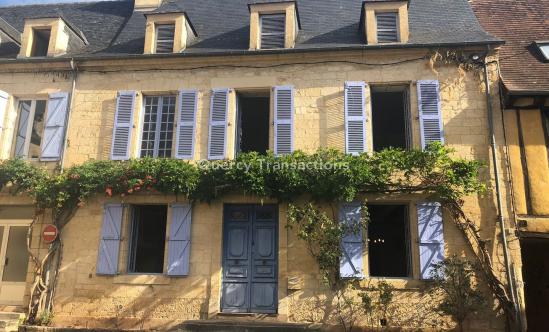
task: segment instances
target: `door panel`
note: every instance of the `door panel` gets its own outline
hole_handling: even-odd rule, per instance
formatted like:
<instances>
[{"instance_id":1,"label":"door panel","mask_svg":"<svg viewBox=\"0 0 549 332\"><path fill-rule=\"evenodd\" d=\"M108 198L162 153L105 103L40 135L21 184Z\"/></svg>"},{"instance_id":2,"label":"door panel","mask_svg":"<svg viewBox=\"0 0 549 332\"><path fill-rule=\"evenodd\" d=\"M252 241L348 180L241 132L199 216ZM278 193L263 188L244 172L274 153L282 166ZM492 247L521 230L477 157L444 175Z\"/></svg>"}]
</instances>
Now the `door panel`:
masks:
<instances>
[{"instance_id":1,"label":"door panel","mask_svg":"<svg viewBox=\"0 0 549 332\"><path fill-rule=\"evenodd\" d=\"M277 259L278 255L277 244L277 205L256 206L252 205L226 205L224 215L223 274L222 311L227 312L242 312L277 313Z\"/></svg>"},{"instance_id":2,"label":"door panel","mask_svg":"<svg viewBox=\"0 0 549 332\"><path fill-rule=\"evenodd\" d=\"M26 246L26 238L28 226L12 226L4 225L0 227L0 236L1 246L0 260L2 268L2 276L0 284L0 304L7 305L22 305L26 285L26 281L29 258Z\"/></svg>"}]
</instances>

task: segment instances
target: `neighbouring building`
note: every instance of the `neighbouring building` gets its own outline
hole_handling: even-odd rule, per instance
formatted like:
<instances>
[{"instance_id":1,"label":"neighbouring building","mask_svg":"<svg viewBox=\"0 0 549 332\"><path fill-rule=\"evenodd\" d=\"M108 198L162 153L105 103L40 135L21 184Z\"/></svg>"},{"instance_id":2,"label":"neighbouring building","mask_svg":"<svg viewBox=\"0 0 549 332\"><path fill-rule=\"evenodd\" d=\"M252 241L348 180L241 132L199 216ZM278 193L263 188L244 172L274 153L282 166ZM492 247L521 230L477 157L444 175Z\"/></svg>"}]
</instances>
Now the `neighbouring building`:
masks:
<instances>
[{"instance_id":1,"label":"neighbouring building","mask_svg":"<svg viewBox=\"0 0 549 332\"><path fill-rule=\"evenodd\" d=\"M496 203L494 162L491 157L486 85L479 69L466 69L455 61L479 61L487 57L493 109L499 110L498 71L494 60L502 41L482 30L467 0L362 1L300 0L295 1L211 0L139 0L0 7L0 158L23 158L54 171L92 160L125 160L144 157L175 158L192 161L230 159L240 152L253 151L283 154L298 150L311 153L323 147L354 153L378 151L388 147L420 148L435 140L454 148L457 156L483 161L488 166L482 175L489 188L487 195L467 197L464 208L468 216L478 223L502 282L507 283L497 215L506 221L512 270L520 269L521 260L508 186L503 126L495 126L495 137L502 188L501 212ZM145 193L115 198L97 196L85 204L62 230L63 253L55 290L54 326L171 328L187 320L214 319L230 313L253 313L255 318L292 322L337 322L321 303L325 293L317 266L295 233L285 228L287 205L236 194L214 202L191 204L183 197ZM389 240L367 244L354 262L363 278L362 285L385 279L396 287L397 308L390 324L401 327L438 329L451 327L449 320L432 312L433 303L425 290L431 264L452 253L473 259L472 251L457 228L435 203L424 201L424 196L405 196L369 197L372 220L368 235ZM0 194L0 261L5 261L0 274L0 305L27 305L34 267L24 254L26 230L35 212L29 197ZM505 320L494 307L490 306L467 321L467 331L503 331ZM35 226L30 248L41 257L49 247L41 239L39 226ZM541 163L538 149L525 151ZM493 121L501 123L502 112L495 111ZM512 273L520 285L520 273ZM425 232L426 224L437 231Z\"/></svg>"},{"instance_id":2,"label":"neighbouring building","mask_svg":"<svg viewBox=\"0 0 549 332\"><path fill-rule=\"evenodd\" d=\"M549 248L549 76L549 28L547 24L549 13L549 0L483 1L473 1L473 7L483 27L492 34L506 41L500 52L498 67L502 92L502 104L506 139L512 180L514 207L513 212L516 216L522 253L524 286L528 331L544 331L549 321L544 309L549 306L549 259L545 253Z\"/></svg>"}]
</instances>

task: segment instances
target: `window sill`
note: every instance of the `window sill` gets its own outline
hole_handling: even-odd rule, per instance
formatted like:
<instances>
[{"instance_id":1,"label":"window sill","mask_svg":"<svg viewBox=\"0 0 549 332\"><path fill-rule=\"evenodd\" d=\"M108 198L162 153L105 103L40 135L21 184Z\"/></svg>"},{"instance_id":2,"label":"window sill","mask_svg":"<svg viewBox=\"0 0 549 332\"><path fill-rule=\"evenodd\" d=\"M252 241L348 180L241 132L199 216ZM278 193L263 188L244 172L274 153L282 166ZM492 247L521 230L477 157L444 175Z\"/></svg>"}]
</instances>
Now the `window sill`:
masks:
<instances>
[{"instance_id":1,"label":"window sill","mask_svg":"<svg viewBox=\"0 0 549 332\"><path fill-rule=\"evenodd\" d=\"M377 286L378 283L383 281L399 290L416 290L425 287L425 281L411 278L394 278L372 277L366 277L360 281L360 286L363 288L367 288Z\"/></svg>"},{"instance_id":2,"label":"window sill","mask_svg":"<svg viewBox=\"0 0 549 332\"><path fill-rule=\"evenodd\" d=\"M171 280L168 276L162 275L145 275L141 274L137 275L128 274L126 275L119 275L114 277L113 284L120 284L143 285L166 285L170 284Z\"/></svg>"}]
</instances>

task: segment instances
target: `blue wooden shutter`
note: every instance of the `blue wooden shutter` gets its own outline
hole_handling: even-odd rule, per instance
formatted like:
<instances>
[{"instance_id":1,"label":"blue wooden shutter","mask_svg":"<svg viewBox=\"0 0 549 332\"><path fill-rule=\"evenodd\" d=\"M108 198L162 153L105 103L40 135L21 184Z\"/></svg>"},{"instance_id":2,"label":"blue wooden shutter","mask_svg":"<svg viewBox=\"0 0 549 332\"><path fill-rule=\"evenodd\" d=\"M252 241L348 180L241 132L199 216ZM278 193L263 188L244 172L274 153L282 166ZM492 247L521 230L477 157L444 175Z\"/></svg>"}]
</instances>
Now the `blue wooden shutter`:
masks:
<instances>
[{"instance_id":1,"label":"blue wooden shutter","mask_svg":"<svg viewBox=\"0 0 549 332\"><path fill-rule=\"evenodd\" d=\"M102 275L115 275L118 271L118 263L121 235L121 230L123 211L123 204L106 204L104 207L104 217L101 232L101 236L98 254L96 273Z\"/></svg>"},{"instance_id":2,"label":"blue wooden shutter","mask_svg":"<svg viewBox=\"0 0 549 332\"><path fill-rule=\"evenodd\" d=\"M420 263L420 279L431 279L430 275L433 265L444 259L444 238L443 229L442 208L440 203L436 202L422 202L417 204L418 225L419 239Z\"/></svg>"},{"instance_id":3,"label":"blue wooden shutter","mask_svg":"<svg viewBox=\"0 0 549 332\"><path fill-rule=\"evenodd\" d=\"M227 130L227 126L229 93L229 89L216 89L212 91L210 113L209 134L208 155L208 159L217 160L226 158Z\"/></svg>"},{"instance_id":4,"label":"blue wooden shutter","mask_svg":"<svg viewBox=\"0 0 549 332\"><path fill-rule=\"evenodd\" d=\"M197 108L197 100L198 94L196 90L181 90L179 93L179 98L178 117L176 137L176 152L175 157L178 159L193 159L194 153L195 131L195 127Z\"/></svg>"},{"instance_id":5,"label":"blue wooden shutter","mask_svg":"<svg viewBox=\"0 0 549 332\"><path fill-rule=\"evenodd\" d=\"M363 278L363 272L362 268L363 262L363 249L362 230L358 231L360 232L347 234L343 237L341 242L342 256L340 259L340 278ZM345 223L349 225L353 225L359 223L361 219L361 204L357 202L352 203L346 203L341 205L339 211L339 219L341 223Z\"/></svg>"},{"instance_id":6,"label":"blue wooden shutter","mask_svg":"<svg viewBox=\"0 0 549 332\"><path fill-rule=\"evenodd\" d=\"M345 118L345 129L346 153L353 154L359 154L367 151L366 136L366 130L365 101L365 82L345 82L345 96L344 100Z\"/></svg>"},{"instance_id":7,"label":"blue wooden shutter","mask_svg":"<svg viewBox=\"0 0 549 332\"><path fill-rule=\"evenodd\" d=\"M293 153L293 127L294 99L293 87L289 86L277 86L274 90L274 152L277 155Z\"/></svg>"},{"instance_id":8,"label":"blue wooden shutter","mask_svg":"<svg viewBox=\"0 0 549 332\"><path fill-rule=\"evenodd\" d=\"M9 97L7 93L1 90L0 91L0 139L4 128L4 122L6 114L6 112L8 104L8 97Z\"/></svg>"},{"instance_id":9,"label":"blue wooden shutter","mask_svg":"<svg viewBox=\"0 0 549 332\"><path fill-rule=\"evenodd\" d=\"M168 243L168 267L167 271L169 276L185 276L189 274L190 253L191 229L192 209L190 204L174 204L172 207L172 220L170 228L170 235Z\"/></svg>"},{"instance_id":10,"label":"blue wooden shutter","mask_svg":"<svg viewBox=\"0 0 549 332\"><path fill-rule=\"evenodd\" d=\"M133 126L133 114L136 92L134 91L120 91L117 98L112 140L111 157L112 160L128 160L130 157L130 148Z\"/></svg>"},{"instance_id":11,"label":"blue wooden shutter","mask_svg":"<svg viewBox=\"0 0 549 332\"><path fill-rule=\"evenodd\" d=\"M27 133L29 121L33 121L30 119L31 107L31 103L20 102L19 113L18 128L17 126L15 149L15 157L25 158L28 151L25 151L25 145L27 137Z\"/></svg>"},{"instance_id":12,"label":"blue wooden shutter","mask_svg":"<svg viewBox=\"0 0 549 332\"><path fill-rule=\"evenodd\" d=\"M417 81L419 114L420 120L421 142L423 148L431 142L439 142L444 143L444 135L439 90L439 82L435 80Z\"/></svg>"},{"instance_id":13,"label":"blue wooden shutter","mask_svg":"<svg viewBox=\"0 0 549 332\"><path fill-rule=\"evenodd\" d=\"M68 104L69 94L65 92L51 94L49 95L46 118L44 129L44 137L41 148L41 160L53 161L60 160L61 158L64 142L68 111Z\"/></svg>"}]
</instances>

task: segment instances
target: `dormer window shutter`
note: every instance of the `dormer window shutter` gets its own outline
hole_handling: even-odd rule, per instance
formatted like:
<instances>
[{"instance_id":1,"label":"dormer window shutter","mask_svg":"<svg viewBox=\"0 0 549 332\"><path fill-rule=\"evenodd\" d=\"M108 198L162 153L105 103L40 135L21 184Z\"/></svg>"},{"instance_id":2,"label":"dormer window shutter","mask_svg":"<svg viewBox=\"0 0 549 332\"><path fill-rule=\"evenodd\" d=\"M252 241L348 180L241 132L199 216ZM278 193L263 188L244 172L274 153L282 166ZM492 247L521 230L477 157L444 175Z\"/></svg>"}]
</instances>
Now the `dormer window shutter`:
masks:
<instances>
[{"instance_id":1,"label":"dormer window shutter","mask_svg":"<svg viewBox=\"0 0 549 332\"><path fill-rule=\"evenodd\" d=\"M173 52L175 32L175 24L157 24L156 27L156 53L171 53Z\"/></svg>"},{"instance_id":2,"label":"dormer window shutter","mask_svg":"<svg viewBox=\"0 0 549 332\"><path fill-rule=\"evenodd\" d=\"M260 16L260 22L261 40L260 49L268 49L285 48L285 38L286 14L264 14Z\"/></svg>"},{"instance_id":3,"label":"dormer window shutter","mask_svg":"<svg viewBox=\"0 0 549 332\"><path fill-rule=\"evenodd\" d=\"M383 43L398 42L398 14L395 12L385 12L381 13L376 13L377 37L378 43Z\"/></svg>"}]
</instances>

